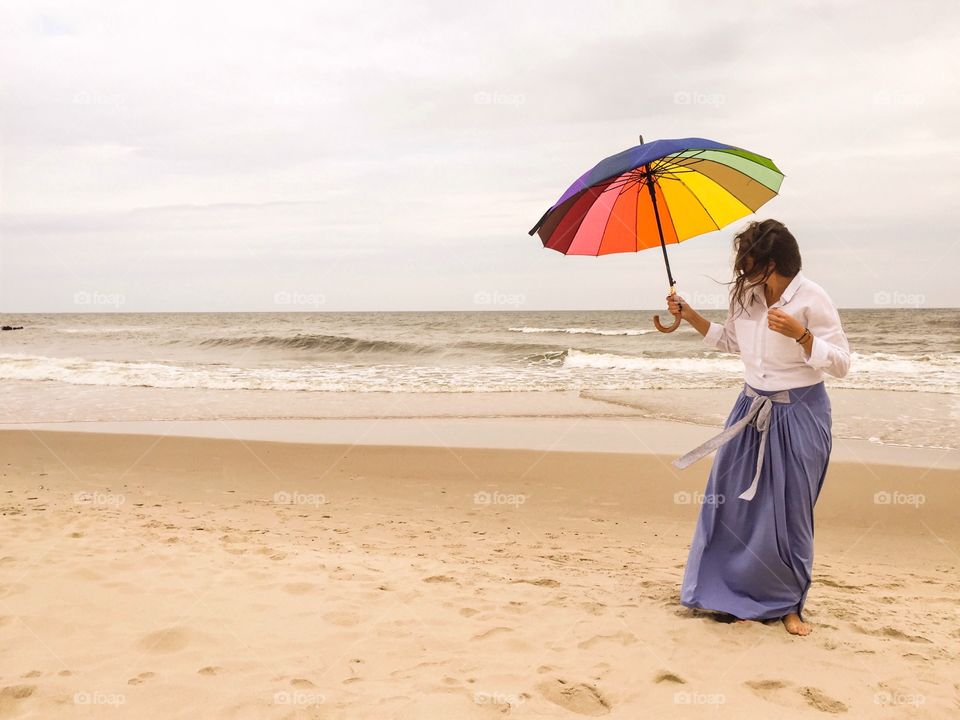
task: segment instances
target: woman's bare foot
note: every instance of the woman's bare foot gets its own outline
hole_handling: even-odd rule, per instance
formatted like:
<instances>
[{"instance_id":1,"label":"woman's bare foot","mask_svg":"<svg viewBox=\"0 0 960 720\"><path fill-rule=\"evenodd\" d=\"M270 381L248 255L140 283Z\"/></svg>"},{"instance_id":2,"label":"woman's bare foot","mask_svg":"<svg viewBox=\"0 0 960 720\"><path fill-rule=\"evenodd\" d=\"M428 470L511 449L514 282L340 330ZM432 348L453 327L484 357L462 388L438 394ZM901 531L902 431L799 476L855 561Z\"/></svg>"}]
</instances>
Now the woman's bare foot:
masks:
<instances>
[{"instance_id":1,"label":"woman's bare foot","mask_svg":"<svg viewBox=\"0 0 960 720\"><path fill-rule=\"evenodd\" d=\"M812 626L802 621L796 613L790 613L781 619L788 633L795 635L804 636L809 635L812 631Z\"/></svg>"}]
</instances>

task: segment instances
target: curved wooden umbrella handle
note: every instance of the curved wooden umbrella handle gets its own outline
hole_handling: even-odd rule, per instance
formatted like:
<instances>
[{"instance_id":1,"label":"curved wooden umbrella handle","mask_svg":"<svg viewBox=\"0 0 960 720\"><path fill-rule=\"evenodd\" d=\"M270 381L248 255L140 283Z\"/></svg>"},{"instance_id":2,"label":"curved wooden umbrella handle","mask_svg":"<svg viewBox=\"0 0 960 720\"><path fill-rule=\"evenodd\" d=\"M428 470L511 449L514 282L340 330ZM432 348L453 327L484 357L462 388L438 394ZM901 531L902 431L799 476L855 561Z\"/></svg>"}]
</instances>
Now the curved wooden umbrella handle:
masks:
<instances>
[{"instance_id":1,"label":"curved wooden umbrella handle","mask_svg":"<svg viewBox=\"0 0 960 720\"><path fill-rule=\"evenodd\" d=\"M665 326L661 323L659 315L653 315L653 322L657 330L663 333L670 333L676 330L680 325L682 321L682 317L675 317L672 326ZM670 289L670 295L676 295L676 286L672 285Z\"/></svg>"},{"instance_id":2,"label":"curved wooden umbrella handle","mask_svg":"<svg viewBox=\"0 0 960 720\"><path fill-rule=\"evenodd\" d=\"M679 326L682 320L680 317L676 317L673 324L670 326L665 326L661 323L659 315L653 315L653 322L656 328L662 333L670 333L676 330Z\"/></svg>"}]
</instances>

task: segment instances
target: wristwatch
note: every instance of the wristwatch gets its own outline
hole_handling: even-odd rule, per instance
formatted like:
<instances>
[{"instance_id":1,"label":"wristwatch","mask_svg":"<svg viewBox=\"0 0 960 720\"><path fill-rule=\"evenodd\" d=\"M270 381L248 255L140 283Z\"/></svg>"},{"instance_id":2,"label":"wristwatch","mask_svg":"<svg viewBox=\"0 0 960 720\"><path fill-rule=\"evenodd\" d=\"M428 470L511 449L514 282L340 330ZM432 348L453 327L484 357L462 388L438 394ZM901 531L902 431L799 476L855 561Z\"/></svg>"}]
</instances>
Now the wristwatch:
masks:
<instances>
[{"instance_id":1,"label":"wristwatch","mask_svg":"<svg viewBox=\"0 0 960 720\"><path fill-rule=\"evenodd\" d=\"M794 341L799 344L803 344L807 338L810 334L809 329L805 327L802 335Z\"/></svg>"}]
</instances>

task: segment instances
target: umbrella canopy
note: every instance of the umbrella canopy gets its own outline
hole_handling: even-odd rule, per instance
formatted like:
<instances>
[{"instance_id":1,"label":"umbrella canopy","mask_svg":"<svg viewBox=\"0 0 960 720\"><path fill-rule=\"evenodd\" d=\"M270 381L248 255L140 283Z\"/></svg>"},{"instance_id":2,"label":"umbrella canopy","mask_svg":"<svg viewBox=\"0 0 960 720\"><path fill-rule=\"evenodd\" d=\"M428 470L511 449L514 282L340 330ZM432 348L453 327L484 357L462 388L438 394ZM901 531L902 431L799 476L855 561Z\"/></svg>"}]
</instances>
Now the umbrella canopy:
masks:
<instances>
[{"instance_id":1,"label":"umbrella canopy","mask_svg":"<svg viewBox=\"0 0 960 720\"><path fill-rule=\"evenodd\" d=\"M701 234L717 230L755 211L777 194L784 176L771 160L743 149L701 138L659 140L633 147L603 160L573 183L530 232L539 234L544 246L571 255L599 255L643 250L660 244L653 203L648 186L652 183L665 243L676 243Z\"/></svg>"},{"instance_id":2,"label":"umbrella canopy","mask_svg":"<svg viewBox=\"0 0 960 720\"><path fill-rule=\"evenodd\" d=\"M770 159L737 147L702 138L664 139L645 144L641 144L605 159L575 181L551 208L547 210L529 234L539 234L544 246L568 255L599 255L638 251L658 246L662 249L671 290L675 286L665 245L719 229L755 211L778 193L784 176Z\"/></svg>"}]
</instances>

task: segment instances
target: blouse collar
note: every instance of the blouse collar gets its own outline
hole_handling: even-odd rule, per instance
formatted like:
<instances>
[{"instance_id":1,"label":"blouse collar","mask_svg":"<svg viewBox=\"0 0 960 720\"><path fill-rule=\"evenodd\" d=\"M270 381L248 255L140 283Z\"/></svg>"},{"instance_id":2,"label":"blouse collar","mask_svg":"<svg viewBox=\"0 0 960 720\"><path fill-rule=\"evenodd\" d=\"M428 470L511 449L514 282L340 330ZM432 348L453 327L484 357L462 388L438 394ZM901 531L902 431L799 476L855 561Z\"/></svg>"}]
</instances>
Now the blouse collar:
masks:
<instances>
[{"instance_id":1,"label":"blouse collar","mask_svg":"<svg viewBox=\"0 0 960 720\"><path fill-rule=\"evenodd\" d=\"M780 307L788 303L794 296L805 279L802 273L798 271L784 290L779 299L769 307L771 308ZM753 288L753 294L761 304L761 307L765 306L764 293L764 285L760 284Z\"/></svg>"},{"instance_id":2,"label":"blouse collar","mask_svg":"<svg viewBox=\"0 0 960 720\"><path fill-rule=\"evenodd\" d=\"M804 279L802 272L799 272L793 277L788 285L784 290L779 300L775 305L779 304L783 305L789 302L798 290Z\"/></svg>"}]
</instances>

